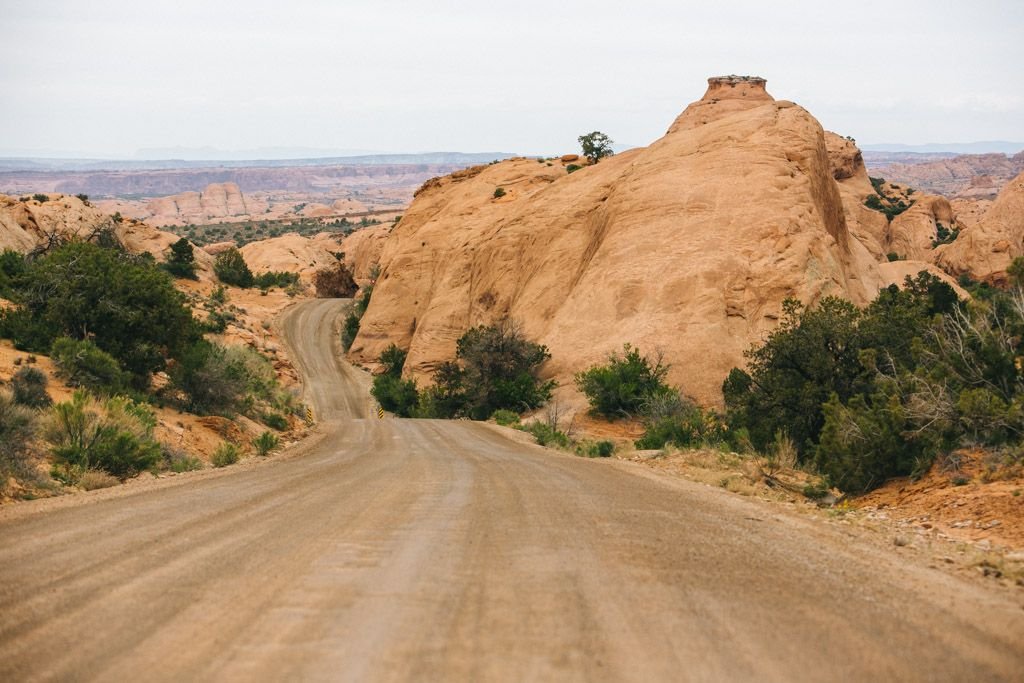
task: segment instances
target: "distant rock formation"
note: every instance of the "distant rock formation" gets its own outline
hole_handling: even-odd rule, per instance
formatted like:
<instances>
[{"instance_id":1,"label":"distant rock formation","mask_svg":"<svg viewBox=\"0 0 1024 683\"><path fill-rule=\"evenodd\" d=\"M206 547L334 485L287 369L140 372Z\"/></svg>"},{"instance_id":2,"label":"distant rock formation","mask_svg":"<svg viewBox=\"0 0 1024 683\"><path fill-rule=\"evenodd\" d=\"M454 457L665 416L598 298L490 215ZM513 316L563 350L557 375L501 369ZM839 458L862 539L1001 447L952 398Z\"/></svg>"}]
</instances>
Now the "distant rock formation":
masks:
<instances>
[{"instance_id":1,"label":"distant rock formation","mask_svg":"<svg viewBox=\"0 0 1024 683\"><path fill-rule=\"evenodd\" d=\"M322 240L315 240L301 236L296 233L288 233L278 237L252 242L245 245L240 250L248 265L255 274L270 271L298 272L303 279L310 280L316 271L334 266L339 260L327 247L328 243Z\"/></svg>"},{"instance_id":2,"label":"distant rock formation","mask_svg":"<svg viewBox=\"0 0 1024 683\"><path fill-rule=\"evenodd\" d=\"M872 167L871 176L878 176L928 192L945 196L951 199L958 198L992 199L1008 181L1024 171L1024 150L1012 156L996 153L958 156L915 164L903 163L892 163Z\"/></svg>"},{"instance_id":3,"label":"distant rock formation","mask_svg":"<svg viewBox=\"0 0 1024 683\"><path fill-rule=\"evenodd\" d=\"M1024 172L1008 182L991 205L974 224L965 228L955 241L937 249L936 262L947 271L954 274L966 274L973 279L1000 285L1007 284L1006 270L1014 258L1024 256Z\"/></svg>"}]
</instances>

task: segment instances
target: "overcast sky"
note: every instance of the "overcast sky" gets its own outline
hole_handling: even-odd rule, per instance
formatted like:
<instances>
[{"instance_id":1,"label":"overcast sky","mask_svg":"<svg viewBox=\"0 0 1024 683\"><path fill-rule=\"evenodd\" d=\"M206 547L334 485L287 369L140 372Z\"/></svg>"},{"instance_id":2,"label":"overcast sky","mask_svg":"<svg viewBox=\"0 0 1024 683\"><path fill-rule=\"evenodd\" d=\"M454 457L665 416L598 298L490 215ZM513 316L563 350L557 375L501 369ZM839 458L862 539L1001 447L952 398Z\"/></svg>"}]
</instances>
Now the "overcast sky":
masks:
<instances>
[{"instance_id":1,"label":"overcast sky","mask_svg":"<svg viewBox=\"0 0 1024 683\"><path fill-rule=\"evenodd\" d=\"M1024 0L811 2L776 0L703 2L535 0L495 3L474 1L322 0L0 0L0 155L47 149L101 156L132 156L138 149L210 146L226 150L278 147L391 151L495 151L549 153L575 150L577 135L599 128L622 144L643 145L660 136L683 107L703 94L708 76L733 73L763 76L775 98L795 100L829 128L864 143L915 143L1024 139Z\"/></svg>"}]
</instances>

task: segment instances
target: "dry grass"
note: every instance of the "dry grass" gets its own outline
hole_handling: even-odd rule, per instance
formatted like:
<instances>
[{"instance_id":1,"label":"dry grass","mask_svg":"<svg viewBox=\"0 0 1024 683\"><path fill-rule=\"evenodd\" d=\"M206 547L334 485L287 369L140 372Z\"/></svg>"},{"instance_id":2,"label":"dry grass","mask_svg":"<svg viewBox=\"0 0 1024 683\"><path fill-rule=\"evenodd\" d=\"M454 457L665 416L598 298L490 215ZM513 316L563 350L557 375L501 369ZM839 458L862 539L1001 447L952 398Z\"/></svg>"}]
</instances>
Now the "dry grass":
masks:
<instances>
[{"instance_id":1,"label":"dry grass","mask_svg":"<svg viewBox=\"0 0 1024 683\"><path fill-rule=\"evenodd\" d=\"M111 487L121 483L119 479L102 470L91 469L84 472L79 480L78 485L87 491Z\"/></svg>"}]
</instances>

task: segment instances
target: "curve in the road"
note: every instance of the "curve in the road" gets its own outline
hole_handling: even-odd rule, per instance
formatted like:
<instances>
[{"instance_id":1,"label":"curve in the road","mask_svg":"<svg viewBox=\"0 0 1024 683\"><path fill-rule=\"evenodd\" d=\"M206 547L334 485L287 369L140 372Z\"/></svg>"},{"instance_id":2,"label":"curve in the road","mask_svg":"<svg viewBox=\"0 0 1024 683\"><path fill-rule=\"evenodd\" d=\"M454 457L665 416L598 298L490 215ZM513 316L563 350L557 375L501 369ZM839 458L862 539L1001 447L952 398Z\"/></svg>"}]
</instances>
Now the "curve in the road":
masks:
<instances>
[{"instance_id":1,"label":"curve in the road","mask_svg":"<svg viewBox=\"0 0 1024 683\"><path fill-rule=\"evenodd\" d=\"M319 301L297 305L282 322L322 430L303 455L194 482L0 521L0 680L597 680L1019 680L1024 667L1024 611L1011 599L874 549L838 531L714 489L656 477L627 463L599 462L545 451L478 423L369 418L365 376L342 361L335 344L341 302Z\"/></svg>"}]
</instances>

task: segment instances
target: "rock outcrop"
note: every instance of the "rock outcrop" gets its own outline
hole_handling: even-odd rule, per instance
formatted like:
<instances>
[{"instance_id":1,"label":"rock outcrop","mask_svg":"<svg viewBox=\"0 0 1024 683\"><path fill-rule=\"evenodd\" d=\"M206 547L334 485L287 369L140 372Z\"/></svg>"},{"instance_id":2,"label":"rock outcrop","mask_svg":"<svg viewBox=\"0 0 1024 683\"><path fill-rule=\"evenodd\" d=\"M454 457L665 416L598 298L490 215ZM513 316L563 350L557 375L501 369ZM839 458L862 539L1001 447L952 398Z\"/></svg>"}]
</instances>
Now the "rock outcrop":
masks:
<instances>
[{"instance_id":1,"label":"rock outcrop","mask_svg":"<svg viewBox=\"0 0 1024 683\"><path fill-rule=\"evenodd\" d=\"M954 242L936 249L936 262L945 270L955 275L966 274L973 279L1003 286L1007 283L1006 269L1014 259L1024 255L1024 172L1008 183L991 205L974 224L966 226Z\"/></svg>"},{"instance_id":2,"label":"rock outcrop","mask_svg":"<svg viewBox=\"0 0 1024 683\"><path fill-rule=\"evenodd\" d=\"M453 356L457 338L469 327L507 316L519 320L526 335L549 346L552 356L544 371L568 388L573 373L600 361L627 341L650 353L660 349L673 366L669 379L703 403L719 402L721 382L730 368L743 363L743 352L775 326L786 296L812 303L827 295L840 295L863 305L889 280L880 274L878 244L871 250L850 229L837 175L852 179L858 172L855 159L837 165L820 124L802 107L770 97L761 78L727 77L710 79L707 94L680 114L665 136L648 147L608 158L568 175L564 167L518 158L427 182L382 247L380 277L351 354L368 364L391 342L409 350L406 373L423 381L440 362ZM493 198L496 187L506 190L503 198Z\"/></svg>"},{"instance_id":3,"label":"rock outcrop","mask_svg":"<svg viewBox=\"0 0 1024 683\"><path fill-rule=\"evenodd\" d=\"M159 261L166 257L170 245L179 240L178 236L155 228L139 221L128 219L117 222L109 215L76 197L64 195L48 195L47 201L41 202L33 198L25 201L0 194L0 249L11 249L24 253L30 252L54 236L64 239L88 239L100 230L110 229L124 248L133 253L150 253ZM202 279L211 277L213 258L196 247L195 252L198 273Z\"/></svg>"},{"instance_id":4,"label":"rock outcrop","mask_svg":"<svg viewBox=\"0 0 1024 683\"><path fill-rule=\"evenodd\" d=\"M278 271L297 272L305 280L311 279L316 271L334 266L339 260L325 247L325 243L306 238L296 233L288 233L278 237L249 243L243 246L240 250L248 265L255 274L270 271Z\"/></svg>"}]
</instances>

